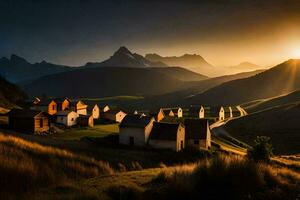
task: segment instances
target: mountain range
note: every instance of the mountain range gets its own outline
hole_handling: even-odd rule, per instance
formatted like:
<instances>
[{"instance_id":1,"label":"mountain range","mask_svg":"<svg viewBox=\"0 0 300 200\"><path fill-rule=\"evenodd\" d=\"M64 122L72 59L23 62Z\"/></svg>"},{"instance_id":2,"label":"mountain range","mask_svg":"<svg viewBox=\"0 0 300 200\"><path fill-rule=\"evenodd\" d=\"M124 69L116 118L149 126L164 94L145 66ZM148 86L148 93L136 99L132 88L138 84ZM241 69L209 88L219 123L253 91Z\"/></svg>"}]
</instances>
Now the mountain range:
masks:
<instances>
[{"instance_id":1,"label":"mountain range","mask_svg":"<svg viewBox=\"0 0 300 200\"><path fill-rule=\"evenodd\" d=\"M268 98L280 95L294 91L300 89L300 60L294 60L289 60L263 72L251 77L242 79L235 80L227 82L215 87L208 90L203 93L196 95L187 99L186 104L200 103L214 105L232 105L239 104L259 99Z\"/></svg>"},{"instance_id":2,"label":"mountain range","mask_svg":"<svg viewBox=\"0 0 300 200\"><path fill-rule=\"evenodd\" d=\"M153 62L136 53L133 53L126 48L127 47L122 46L108 59L102 62L94 63L90 62L88 63L83 67L101 67L106 66L125 67L167 67L167 65L161 62Z\"/></svg>"},{"instance_id":3,"label":"mountain range","mask_svg":"<svg viewBox=\"0 0 300 200\"><path fill-rule=\"evenodd\" d=\"M49 63L45 61L43 61L39 63L32 64L23 58L13 54L14 55L11 55L10 59L4 57L0 59L0 75L11 82L21 82L35 79L43 76L46 75L64 72L73 70L74 68L66 66Z\"/></svg>"},{"instance_id":4,"label":"mountain range","mask_svg":"<svg viewBox=\"0 0 300 200\"><path fill-rule=\"evenodd\" d=\"M205 60L202 56L195 54L185 54L181 56L176 56L164 57L154 53L152 54L146 54L145 58L151 61L156 62L162 62L168 64L166 65L175 66L179 66L184 67L188 69L197 73L204 74L208 76L214 76L219 75L216 70L216 68Z\"/></svg>"}]
</instances>

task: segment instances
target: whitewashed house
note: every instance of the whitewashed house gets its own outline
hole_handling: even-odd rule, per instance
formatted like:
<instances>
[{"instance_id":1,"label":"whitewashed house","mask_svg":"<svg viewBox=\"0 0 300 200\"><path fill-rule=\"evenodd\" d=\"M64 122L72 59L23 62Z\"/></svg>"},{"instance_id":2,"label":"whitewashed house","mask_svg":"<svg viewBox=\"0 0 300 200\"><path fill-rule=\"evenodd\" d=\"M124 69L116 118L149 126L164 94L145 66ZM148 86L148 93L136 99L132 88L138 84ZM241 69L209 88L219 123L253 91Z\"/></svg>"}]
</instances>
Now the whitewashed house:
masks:
<instances>
[{"instance_id":1,"label":"whitewashed house","mask_svg":"<svg viewBox=\"0 0 300 200\"><path fill-rule=\"evenodd\" d=\"M186 147L190 147L198 149L209 149L211 146L211 131L209 125L208 120L204 119L186 119L184 123L185 129L185 137Z\"/></svg>"},{"instance_id":2,"label":"whitewashed house","mask_svg":"<svg viewBox=\"0 0 300 200\"><path fill-rule=\"evenodd\" d=\"M205 107L203 106L191 106L189 110L190 112L190 117L202 119L205 118Z\"/></svg>"},{"instance_id":3,"label":"whitewashed house","mask_svg":"<svg viewBox=\"0 0 300 200\"><path fill-rule=\"evenodd\" d=\"M176 108L161 108L158 113L157 116L157 121L161 121L163 119L168 116L171 117L176 117L180 118L183 117L183 112L182 108L178 107L174 107Z\"/></svg>"},{"instance_id":4,"label":"whitewashed house","mask_svg":"<svg viewBox=\"0 0 300 200\"><path fill-rule=\"evenodd\" d=\"M68 110L70 111L60 111L56 113L56 123L60 124L64 124L64 125L69 127L77 124L77 119L79 115L76 112L72 111Z\"/></svg>"},{"instance_id":5,"label":"whitewashed house","mask_svg":"<svg viewBox=\"0 0 300 200\"><path fill-rule=\"evenodd\" d=\"M77 101L72 101L70 104L70 109L74 111L79 115L87 115L87 107L88 107L83 101L79 100Z\"/></svg>"},{"instance_id":6,"label":"whitewashed house","mask_svg":"<svg viewBox=\"0 0 300 200\"><path fill-rule=\"evenodd\" d=\"M100 109L98 105L96 104L93 106L89 106L88 109L88 114L91 115L92 115L93 119L98 119L100 116Z\"/></svg>"},{"instance_id":7,"label":"whitewashed house","mask_svg":"<svg viewBox=\"0 0 300 200\"><path fill-rule=\"evenodd\" d=\"M183 150L185 147L185 129L183 125L181 124L173 124L169 123L153 122L153 127L150 133L149 141L148 144L154 148L163 149L168 149L173 150L178 152L179 151Z\"/></svg>"},{"instance_id":8,"label":"whitewashed house","mask_svg":"<svg viewBox=\"0 0 300 200\"><path fill-rule=\"evenodd\" d=\"M112 121L117 122L121 122L126 115L126 113L120 110L109 110L101 114L101 118Z\"/></svg>"},{"instance_id":9,"label":"whitewashed house","mask_svg":"<svg viewBox=\"0 0 300 200\"><path fill-rule=\"evenodd\" d=\"M148 117L140 115L126 115L120 124L119 141L120 144L123 144L133 146L143 146L147 145L148 139L153 126L154 118L152 117Z\"/></svg>"}]
</instances>

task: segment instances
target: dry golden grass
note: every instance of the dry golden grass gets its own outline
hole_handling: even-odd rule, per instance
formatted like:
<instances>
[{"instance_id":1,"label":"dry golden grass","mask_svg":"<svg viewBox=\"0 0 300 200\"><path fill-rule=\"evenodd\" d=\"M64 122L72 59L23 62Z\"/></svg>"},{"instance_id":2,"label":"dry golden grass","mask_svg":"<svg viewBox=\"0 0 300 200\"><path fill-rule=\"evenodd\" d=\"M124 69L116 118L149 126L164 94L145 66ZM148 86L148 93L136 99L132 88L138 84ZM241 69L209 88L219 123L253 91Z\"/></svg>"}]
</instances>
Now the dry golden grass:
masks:
<instances>
[{"instance_id":1,"label":"dry golden grass","mask_svg":"<svg viewBox=\"0 0 300 200\"><path fill-rule=\"evenodd\" d=\"M155 196L156 199L172 199L176 198L195 199L221 199L246 199L250 197L253 199L295 199L299 194L300 188L299 184L300 180L300 174L297 172L285 167L280 167L262 163L255 163L240 156L221 156L200 162L195 165L187 166L180 168L173 168L166 169L155 178L153 179L153 183L157 185L161 185L160 189L154 192L160 192L159 196Z\"/></svg>"},{"instance_id":2,"label":"dry golden grass","mask_svg":"<svg viewBox=\"0 0 300 200\"><path fill-rule=\"evenodd\" d=\"M56 148L44 146L36 143L29 142L19 138L11 136L0 134L0 196L5 193L24 192L39 190L42 187L46 187L68 181L69 180L78 180L82 178L86 178L93 177L105 174L112 174L113 172L108 163L100 161L87 157L79 155L76 155L70 152Z\"/></svg>"}]
</instances>

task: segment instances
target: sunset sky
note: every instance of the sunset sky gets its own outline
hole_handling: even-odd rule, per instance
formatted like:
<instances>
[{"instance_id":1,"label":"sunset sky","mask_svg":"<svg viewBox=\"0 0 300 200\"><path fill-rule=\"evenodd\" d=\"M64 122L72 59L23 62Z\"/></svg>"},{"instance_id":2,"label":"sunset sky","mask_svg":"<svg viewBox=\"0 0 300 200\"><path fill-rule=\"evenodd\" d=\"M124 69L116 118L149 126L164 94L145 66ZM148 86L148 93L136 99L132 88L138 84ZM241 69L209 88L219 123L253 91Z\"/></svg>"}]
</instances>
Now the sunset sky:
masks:
<instances>
[{"instance_id":1,"label":"sunset sky","mask_svg":"<svg viewBox=\"0 0 300 200\"><path fill-rule=\"evenodd\" d=\"M98 1L88 0L60 1L49 1L27 0L11 1L0 0L0 56L8 56L13 53L24 57L33 62L39 62L43 60L60 64L75 65L81 65L89 61L100 61L107 58L120 46L126 46L131 50L140 54L155 53L165 56L174 55L178 56L186 53L199 54L212 64L218 66L235 65L243 61L247 61L266 66L274 65L290 58L300 58L300 0L219 0L215 1L185 0L131 0L116 0Z\"/></svg>"}]
</instances>

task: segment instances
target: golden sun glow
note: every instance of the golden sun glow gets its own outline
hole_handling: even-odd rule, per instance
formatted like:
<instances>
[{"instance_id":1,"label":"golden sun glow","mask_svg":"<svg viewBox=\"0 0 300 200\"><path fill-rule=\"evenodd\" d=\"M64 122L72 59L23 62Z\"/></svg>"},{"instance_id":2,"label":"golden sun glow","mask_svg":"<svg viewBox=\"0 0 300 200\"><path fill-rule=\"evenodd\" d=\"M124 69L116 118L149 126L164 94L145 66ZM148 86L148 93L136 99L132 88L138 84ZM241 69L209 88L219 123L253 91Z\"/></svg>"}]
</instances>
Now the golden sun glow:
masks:
<instances>
[{"instance_id":1,"label":"golden sun glow","mask_svg":"<svg viewBox=\"0 0 300 200\"><path fill-rule=\"evenodd\" d=\"M300 46L299 48L295 48L294 51L293 49L291 53L293 58L299 58L300 60Z\"/></svg>"}]
</instances>

